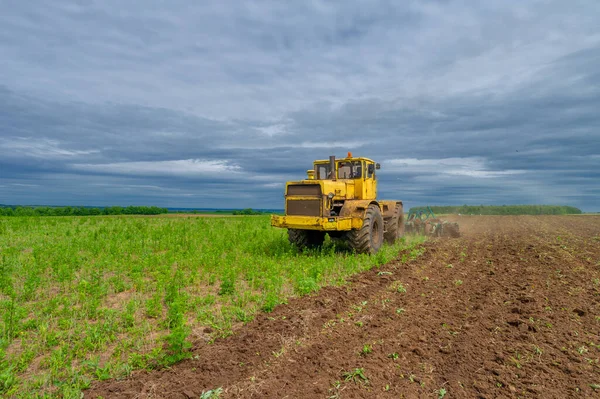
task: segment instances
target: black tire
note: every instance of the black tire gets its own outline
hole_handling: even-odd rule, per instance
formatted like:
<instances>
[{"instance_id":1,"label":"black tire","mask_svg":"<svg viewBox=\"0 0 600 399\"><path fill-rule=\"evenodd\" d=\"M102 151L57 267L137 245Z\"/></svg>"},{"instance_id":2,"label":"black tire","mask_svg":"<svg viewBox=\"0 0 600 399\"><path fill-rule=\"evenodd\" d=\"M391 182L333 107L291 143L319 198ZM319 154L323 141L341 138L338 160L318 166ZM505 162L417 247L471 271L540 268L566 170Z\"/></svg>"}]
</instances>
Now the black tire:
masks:
<instances>
[{"instance_id":1,"label":"black tire","mask_svg":"<svg viewBox=\"0 0 600 399\"><path fill-rule=\"evenodd\" d=\"M395 210L394 215L388 220L386 220L386 230L384 234L384 238L387 243L393 244L397 239L401 238L404 234L405 229L404 220L404 216L402 211L402 207L397 206Z\"/></svg>"},{"instance_id":2,"label":"black tire","mask_svg":"<svg viewBox=\"0 0 600 399\"><path fill-rule=\"evenodd\" d=\"M384 224L380 209L377 205L369 205L365 213L363 221L363 226L357 230L352 230L347 233L346 237L347 245L357 253L375 254L380 248L383 242Z\"/></svg>"},{"instance_id":3,"label":"black tire","mask_svg":"<svg viewBox=\"0 0 600 399\"><path fill-rule=\"evenodd\" d=\"M306 248L314 248L318 247L322 245L325 238L325 232L321 231L308 230L292 229L288 229L288 238L290 243L296 246L301 249Z\"/></svg>"}]
</instances>

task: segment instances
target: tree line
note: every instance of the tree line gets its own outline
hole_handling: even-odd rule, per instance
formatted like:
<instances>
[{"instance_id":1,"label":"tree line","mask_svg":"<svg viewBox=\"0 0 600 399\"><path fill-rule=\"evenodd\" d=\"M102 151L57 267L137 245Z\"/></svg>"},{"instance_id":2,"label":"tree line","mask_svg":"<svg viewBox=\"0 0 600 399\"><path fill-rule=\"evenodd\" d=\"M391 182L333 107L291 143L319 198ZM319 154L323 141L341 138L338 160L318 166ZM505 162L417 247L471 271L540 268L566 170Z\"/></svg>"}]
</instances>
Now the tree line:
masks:
<instances>
[{"instance_id":1,"label":"tree line","mask_svg":"<svg viewBox=\"0 0 600 399\"><path fill-rule=\"evenodd\" d=\"M168 213L168 209L152 206L130 206L124 207L116 206L100 208L88 207L73 207L69 206L61 207L53 207L41 206L37 207L23 206L7 207L0 207L0 216L82 216L105 215L155 215Z\"/></svg>"},{"instance_id":2,"label":"tree line","mask_svg":"<svg viewBox=\"0 0 600 399\"><path fill-rule=\"evenodd\" d=\"M232 211L232 214L235 215L260 215L264 214L264 212L250 208L246 208L246 209Z\"/></svg>"},{"instance_id":3,"label":"tree line","mask_svg":"<svg viewBox=\"0 0 600 399\"><path fill-rule=\"evenodd\" d=\"M474 215L555 215L578 214L582 214L581 210L575 207L570 206L550 205L463 205L461 206L430 206L434 213L439 214L451 214ZM426 207L414 207L410 209L416 211L421 210L425 210Z\"/></svg>"}]
</instances>

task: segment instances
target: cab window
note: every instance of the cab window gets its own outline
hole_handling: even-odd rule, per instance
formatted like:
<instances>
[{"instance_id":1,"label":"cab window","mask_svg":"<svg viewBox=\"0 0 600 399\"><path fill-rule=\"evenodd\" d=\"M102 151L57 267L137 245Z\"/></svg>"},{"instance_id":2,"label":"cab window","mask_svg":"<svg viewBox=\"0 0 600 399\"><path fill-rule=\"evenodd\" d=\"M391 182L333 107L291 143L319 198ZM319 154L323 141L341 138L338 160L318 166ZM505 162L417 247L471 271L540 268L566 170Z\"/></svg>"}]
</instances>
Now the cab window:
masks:
<instances>
[{"instance_id":1,"label":"cab window","mask_svg":"<svg viewBox=\"0 0 600 399\"><path fill-rule=\"evenodd\" d=\"M330 171L330 165L328 164L315 164L316 174L316 179L321 180L327 179L331 177L329 175Z\"/></svg>"},{"instance_id":2,"label":"cab window","mask_svg":"<svg viewBox=\"0 0 600 399\"><path fill-rule=\"evenodd\" d=\"M373 164L367 164L367 172L366 170L367 176L365 177L369 178L373 178L374 177L375 169L375 165Z\"/></svg>"},{"instance_id":3,"label":"cab window","mask_svg":"<svg viewBox=\"0 0 600 399\"><path fill-rule=\"evenodd\" d=\"M338 163L338 179L357 179L363 177L363 169L361 161L344 161Z\"/></svg>"}]
</instances>

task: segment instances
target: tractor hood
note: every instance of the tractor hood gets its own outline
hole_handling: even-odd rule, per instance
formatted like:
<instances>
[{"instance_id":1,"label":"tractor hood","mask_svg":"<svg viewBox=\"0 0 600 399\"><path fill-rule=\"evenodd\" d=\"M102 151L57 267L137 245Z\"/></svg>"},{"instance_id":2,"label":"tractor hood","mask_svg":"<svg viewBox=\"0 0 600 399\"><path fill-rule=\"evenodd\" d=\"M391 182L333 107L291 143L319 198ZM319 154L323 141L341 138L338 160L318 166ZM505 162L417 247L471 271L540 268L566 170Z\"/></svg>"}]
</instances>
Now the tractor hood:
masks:
<instances>
[{"instance_id":1,"label":"tractor hood","mask_svg":"<svg viewBox=\"0 0 600 399\"><path fill-rule=\"evenodd\" d=\"M305 195L310 196L329 196L333 193L333 199L337 200L354 199L354 191L355 181L348 179L342 179L338 180L310 180L292 181L286 183L286 196L301 196Z\"/></svg>"}]
</instances>

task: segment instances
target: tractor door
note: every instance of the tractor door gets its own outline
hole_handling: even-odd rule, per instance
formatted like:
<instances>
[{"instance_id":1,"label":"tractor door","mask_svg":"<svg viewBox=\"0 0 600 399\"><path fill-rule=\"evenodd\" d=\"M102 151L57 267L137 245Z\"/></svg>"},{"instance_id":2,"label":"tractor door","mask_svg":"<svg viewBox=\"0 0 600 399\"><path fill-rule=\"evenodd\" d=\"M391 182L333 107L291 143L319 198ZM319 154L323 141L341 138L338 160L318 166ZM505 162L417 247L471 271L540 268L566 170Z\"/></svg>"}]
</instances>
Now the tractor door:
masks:
<instances>
[{"instance_id":1,"label":"tractor door","mask_svg":"<svg viewBox=\"0 0 600 399\"><path fill-rule=\"evenodd\" d=\"M366 161L366 172L365 176L365 180L363 186L364 193L365 195L364 199L376 199L377 195L377 184L375 172L375 163Z\"/></svg>"}]
</instances>

